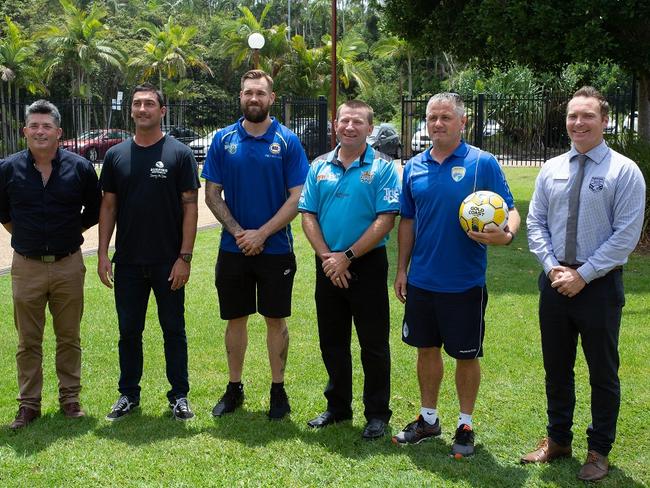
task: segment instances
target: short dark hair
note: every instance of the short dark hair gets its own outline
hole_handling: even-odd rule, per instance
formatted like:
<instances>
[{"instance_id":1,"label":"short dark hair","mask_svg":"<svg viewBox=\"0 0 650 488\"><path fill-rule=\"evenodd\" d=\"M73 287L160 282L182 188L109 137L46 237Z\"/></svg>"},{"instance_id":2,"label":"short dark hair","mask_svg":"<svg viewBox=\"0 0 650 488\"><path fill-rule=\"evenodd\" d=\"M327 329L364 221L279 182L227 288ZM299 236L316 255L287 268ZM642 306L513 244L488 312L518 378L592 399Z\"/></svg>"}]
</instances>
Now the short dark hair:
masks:
<instances>
[{"instance_id":1,"label":"short dark hair","mask_svg":"<svg viewBox=\"0 0 650 488\"><path fill-rule=\"evenodd\" d=\"M35 114L45 114L50 115L53 119L56 126L60 128L61 122L61 116L59 111L57 107L52 103L48 101L43 99L39 99L28 106L25 110L25 120L26 126L30 115Z\"/></svg>"},{"instance_id":2,"label":"short dark hair","mask_svg":"<svg viewBox=\"0 0 650 488\"><path fill-rule=\"evenodd\" d=\"M252 70L249 70L241 77L240 88L242 91L244 87L244 82L249 79L260 79L264 78L267 82L271 92L273 92L273 78L263 70L256 69Z\"/></svg>"},{"instance_id":3,"label":"short dark hair","mask_svg":"<svg viewBox=\"0 0 650 488\"><path fill-rule=\"evenodd\" d=\"M372 125L373 123L374 111L372 107L365 102L357 99L352 99L354 100L349 100L341 104L338 108L336 114L337 119L339 118L341 109L343 106L353 109L365 109L367 112L368 116L367 116L369 124Z\"/></svg>"},{"instance_id":4,"label":"short dark hair","mask_svg":"<svg viewBox=\"0 0 650 488\"><path fill-rule=\"evenodd\" d=\"M161 108L165 106L165 101L163 93L154 85L150 83L146 82L133 88L131 95L131 100L135 94L139 92L151 92L155 93Z\"/></svg>"},{"instance_id":5,"label":"short dark hair","mask_svg":"<svg viewBox=\"0 0 650 488\"><path fill-rule=\"evenodd\" d=\"M572 99L578 97L594 98L598 100L600 107L601 116L604 117L608 116L609 110L609 104L605 97L601 94L598 90L591 86L583 86L574 93Z\"/></svg>"}]
</instances>

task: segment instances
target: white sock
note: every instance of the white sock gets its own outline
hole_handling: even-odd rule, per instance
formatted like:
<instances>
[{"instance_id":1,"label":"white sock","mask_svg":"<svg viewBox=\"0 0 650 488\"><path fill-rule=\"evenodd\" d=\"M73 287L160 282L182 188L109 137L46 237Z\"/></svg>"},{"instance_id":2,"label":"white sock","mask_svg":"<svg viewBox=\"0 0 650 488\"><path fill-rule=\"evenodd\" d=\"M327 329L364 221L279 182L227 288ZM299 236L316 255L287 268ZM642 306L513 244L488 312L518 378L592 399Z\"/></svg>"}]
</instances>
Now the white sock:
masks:
<instances>
[{"instance_id":1,"label":"white sock","mask_svg":"<svg viewBox=\"0 0 650 488\"><path fill-rule=\"evenodd\" d=\"M463 413L461 412L459 415L458 421L457 428L464 424L468 425L469 427L473 427L472 422L472 415Z\"/></svg>"},{"instance_id":2,"label":"white sock","mask_svg":"<svg viewBox=\"0 0 650 488\"><path fill-rule=\"evenodd\" d=\"M431 425L435 424L436 421L438 417L438 413L437 409L433 408L421 407L421 414L424 419L427 423Z\"/></svg>"}]
</instances>

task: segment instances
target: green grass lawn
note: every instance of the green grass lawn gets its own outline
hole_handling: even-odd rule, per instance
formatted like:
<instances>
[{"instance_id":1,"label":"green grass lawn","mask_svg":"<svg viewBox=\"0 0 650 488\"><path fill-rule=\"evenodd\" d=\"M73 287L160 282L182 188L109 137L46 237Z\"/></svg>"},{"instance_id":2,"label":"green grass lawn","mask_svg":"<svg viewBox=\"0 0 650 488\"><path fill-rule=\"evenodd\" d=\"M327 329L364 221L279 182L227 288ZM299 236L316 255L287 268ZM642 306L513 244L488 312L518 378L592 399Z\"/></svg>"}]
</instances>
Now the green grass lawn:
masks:
<instances>
[{"instance_id":1,"label":"green grass lawn","mask_svg":"<svg viewBox=\"0 0 650 488\"><path fill-rule=\"evenodd\" d=\"M224 390L228 378L223 341L224 323L219 319L213 277L219 230L210 228L199 233L186 303L190 366L191 402L197 417L187 424L171 420L167 405L162 340L152 299L145 334L145 368L140 412L113 424L103 420L118 393L117 327L112 292L102 286L95 273L96 258L87 259L86 304L82 326L83 380L82 402L89 415L77 421L66 420L58 411L52 332L49 325L44 346L45 387L43 393L43 418L19 433L0 427L0 486L232 486L323 486L475 486L479 487L580 486L574 477L586 454L585 430L589 421L589 388L585 362L580 356L575 369L578 401L575 416L574 457L546 466L519 466L518 457L533 447L545 431L545 392L538 326L536 279L540 269L528 249L523 230L513 246L490 250L488 285L490 290L482 383L474 418L478 447L476 457L458 461L447 457L458 411L451 360L438 405L444 430L441 439L405 448L394 446L389 439L365 443L360 436L364 423L361 399L362 377L356 341L353 337L355 376L354 421L318 431L308 430L305 422L324 409L323 388L327 379L319 352L313 296L314 278L312 251L300 230L296 229L296 248L299 264L294 291L293 315L290 320L291 343L286 382L293 410L289 419L271 423L266 418L270 381L263 320L256 316L249 322L249 345L244 377L247 398L242 410L215 421L209 412ZM648 350L650 342L650 257L634 255L625 270L627 300L621 330L621 356L622 404L618 427L618 439L610 457L613 467L603 487L643 486L650 481L650 437L647 433L650 399ZM402 307L391 294L392 332L392 430L396 433L419 412L419 396L414 363L416 351L400 342ZM6 340L0 341L0 423L9 424L16 412L15 335L12 316L10 276L0 276L0 327ZM525 217L537 169L524 168L506 170L521 213ZM394 263L395 237L389 245ZM392 288L393 267L389 273Z\"/></svg>"}]
</instances>

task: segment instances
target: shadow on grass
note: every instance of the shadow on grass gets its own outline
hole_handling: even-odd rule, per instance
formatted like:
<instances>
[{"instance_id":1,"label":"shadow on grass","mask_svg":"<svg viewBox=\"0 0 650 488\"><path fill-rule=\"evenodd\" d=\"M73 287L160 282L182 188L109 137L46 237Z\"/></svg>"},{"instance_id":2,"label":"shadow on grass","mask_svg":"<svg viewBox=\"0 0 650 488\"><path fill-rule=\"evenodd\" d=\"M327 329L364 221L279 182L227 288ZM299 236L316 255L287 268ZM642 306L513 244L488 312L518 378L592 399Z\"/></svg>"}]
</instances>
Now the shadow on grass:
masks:
<instances>
[{"instance_id":1,"label":"shadow on grass","mask_svg":"<svg viewBox=\"0 0 650 488\"><path fill-rule=\"evenodd\" d=\"M94 430L98 420L90 416L77 419L68 419L60 413L48 413L24 428L14 431L10 429L7 425L0 428L0 445L11 447L19 456L32 456L63 440L68 440L85 435Z\"/></svg>"},{"instance_id":2,"label":"shadow on grass","mask_svg":"<svg viewBox=\"0 0 650 488\"><path fill-rule=\"evenodd\" d=\"M115 422L103 421L103 425L95 430L95 436L102 438L123 442L131 446L138 446L150 444L169 439L181 439L190 437L197 434L197 430L192 428L192 421L185 422L173 420L169 409L157 416L142 414L140 408L125 417Z\"/></svg>"},{"instance_id":3,"label":"shadow on grass","mask_svg":"<svg viewBox=\"0 0 650 488\"><path fill-rule=\"evenodd\" d=\"M566 488L578 486L588 486L591 484L578 481L577 476L582 464L577 458L573 457L568 459L561 459L545 465L528 465L527 469L539 471L538 478L545 482L561 488ZM615 466L610 466L610 470L608 476L597 484L600 487L613 487L642 488L646 485L631 478Z\"/></svg>"},{"instance_id":4,"label":"shadow on grass","mask_svg":"<svg viewBox=\"0 0 650 488\"><path fill-rule=\"evenodd\" d=\"M451 482L464 481L475 487L519 487L525 485L528 476L524 468L518 465L501 465L486 449L485 451L479 443L476 455L471 458L457 460L449 457L450 445L438 439L421 445L402 448L393 444L389 435L374 441L365 441L361 436L364 425L346 421L322 429L312 430L297 424L290 418L280 421L269 422L265 412L239 410L234 414L214 420L214 427L207 428L204 432L217 438L240 443L250 448L263 447L271 443L293 439L324 449L335 455L350 459L361 460L372 457L384 457L388 463L400 463L405 454L418 469L431 472Z\"/></svg>"}]
</instances>

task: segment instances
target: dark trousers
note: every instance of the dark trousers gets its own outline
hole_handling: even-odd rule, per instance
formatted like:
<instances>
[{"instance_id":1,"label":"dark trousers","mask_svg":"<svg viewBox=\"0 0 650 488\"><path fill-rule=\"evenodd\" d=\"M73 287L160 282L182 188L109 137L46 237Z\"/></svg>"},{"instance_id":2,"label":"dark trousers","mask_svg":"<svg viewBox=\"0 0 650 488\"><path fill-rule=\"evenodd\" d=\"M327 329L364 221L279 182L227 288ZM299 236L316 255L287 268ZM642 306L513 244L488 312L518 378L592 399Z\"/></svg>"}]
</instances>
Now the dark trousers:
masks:
<instances>
[{"instance_id":1,"label":"dark trousers","mask_svg":"<svg viewBox=\"0 0 650 488\"><path fill-rule=\"evenodd\" d=\"M328 405L327 409L343 420L352 416L352 378L351 341L351 324L354 319L361 350L361 360L364 374L363 400L365 408L364 414L367 420L375 418L388 422L392 413L389 408L390 386L389 311L387 281L388 264L385 247L380 247L354 261L348 269L354 275L348 289L337 288L324 274L321 260L316 256L316 284L315 295L320 345L323 360L330 379L324 392Z\"/></svg>"},{"instance_id":2,"label":"dark trousers","mask_svg":"<svg viewBox=\"0 0 650 488\"><path fill-rule=\"evenodd\" d=\"M624 294L621 270L614 270L605 276L588 284L573 298L566 297L551 287L550 281L543 272L539 279L540 298L539 311L543 356L546 375L546 390L548 405L548 435L560 445L569 445L572 440L573 413L575 405L574 366L579 335L588 367L591 389L591 407L592 421L587 430L588 448L607 456L615 439L616 426L620 403L620 397L618 341Z\"/></svg>"},{"instance_id":3,"label":"dark trousers","mask_svg":"<svg viewBox=\"0 0 650 488\"><path fill-rule=\"evenodd\" d=\"M153 290L157 305L159 322L163 333L167 377L172 389L166 394L170 401L186 396L189 392L187 342L185 331L184 310L184 288L175 291L171 291L171 283L168 279L173 264L139 266L138 265L116 264L114 275L115 281L114 285L116 306L120 332L119 345L120 377L118 387L120 393L138 401L140 396L140 383L143 367L143 358L142 337L150 291Z\"/></svg>"}]
</instances>

